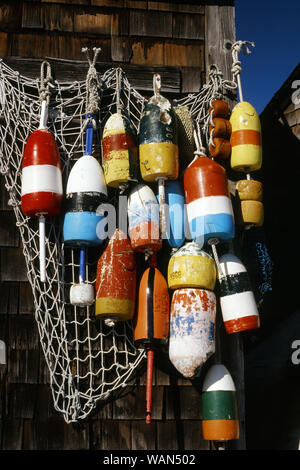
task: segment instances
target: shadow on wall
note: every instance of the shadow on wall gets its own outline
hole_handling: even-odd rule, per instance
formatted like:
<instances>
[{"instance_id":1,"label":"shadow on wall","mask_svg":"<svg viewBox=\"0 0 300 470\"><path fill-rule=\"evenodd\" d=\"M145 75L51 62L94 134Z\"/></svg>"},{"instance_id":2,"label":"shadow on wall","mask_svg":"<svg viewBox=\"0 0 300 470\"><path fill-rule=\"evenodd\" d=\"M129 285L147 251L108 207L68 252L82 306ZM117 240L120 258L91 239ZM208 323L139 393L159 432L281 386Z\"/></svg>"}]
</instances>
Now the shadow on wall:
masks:
<instances>
[{"instance_id":1,"label":"shadow on wall","mask_svg":"<svg viewBox=\"0 0 300 470\"><path fill-rule=\"evenodd\" d=\"M245 357L246 436L248 449L298 450L300 437L300 352L298 356L299 365L291 360L294 350L292 346L294 341L300 341L300 311L299 278L300 245L298 241L297 223L300 216L299 208L300 202L300 142L287 125L280 123L274 110L266 108L261 117L263 144L263 166L258 177L264 184L265 224L264 222L265 238L269 253L273 262L272 291L266 295L261 307L261 331L257 333L257 341L253 344L248 344Z\"/></svg>"}]
</instances>

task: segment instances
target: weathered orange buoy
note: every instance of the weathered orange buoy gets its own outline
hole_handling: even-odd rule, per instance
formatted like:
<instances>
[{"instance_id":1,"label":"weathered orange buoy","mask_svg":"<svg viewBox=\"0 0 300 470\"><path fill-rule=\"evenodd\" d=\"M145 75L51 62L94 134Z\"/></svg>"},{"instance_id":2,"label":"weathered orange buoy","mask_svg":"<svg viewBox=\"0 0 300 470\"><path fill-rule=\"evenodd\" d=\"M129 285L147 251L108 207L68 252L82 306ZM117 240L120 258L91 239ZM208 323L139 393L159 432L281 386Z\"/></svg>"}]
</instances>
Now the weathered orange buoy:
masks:
<instances>
[{"instance_id":1,"label":"weathered orange buoy","mask_svg":"<svg viewBox=\"0 0 300 470\"><path fill-rule=\"evenodd\" d=\"M146 269L140 281L138 299L138 310L135 318L134 333L134 339L136 344L147 348L147 372L146 395L146 423L151 424L152 386L152 377L154 354L154 348L159 345L167 343L169 331L169 295L167 283L164 277L157 268L154 266Z\"/></svg>"},{"instance_id":2,"label":"weathered orange buoy","mask_svg":"<svg viewBox=\"0 0 300 470\"><path fill-rule=\"evenodd\" d=\"M231 148L230 139L232 130L230 121L228 120L229 114L229 109L228 105L225 101L221 100L213 100L210 107L209 111L210 115L210 124L209 128L210 138L211 141L209 146L209 150L211 157L215 158L224 159L229 158L231 152Z\"/></svg>"},{"instance_id":3,"label":"weathered orange buoy","mask_svg":"<svg viewBox=\"0 0 300 470\"><path fill-rule=\"evenodd\" d=\"M221 364L214 364L209 370L203 382L202 407L202 423L203 437L205 440L218 441L225 441L239 439L239 426L236 389L235 385L229 372L225 366Z\"/></svg>"},{"instance_id":4,"label":"weathered orange buoy","mask_svg":"<svg viewBox=\"0 0 300 470\"><path fill-rule=\"evenodd\" d=\"M129 240L127 236L124 232L117 228L105 248L98 261L97 267L96 286L96 300L95 313L97 318L104 319L109 326L113 325L115 321L125 321L133 318L135 309L136 291L136 266L135 253L132 248Z\"/></svg>"},{"instance_id":5,"label":"weathered orange buoy","mask_svg":"<svg viewBox=\"0 0 300 470\"><path fill-rule=\"evenodd\" d=\"M143 252L146 254L151 254L157 251L162 247L162 243L159 224L159 206L154 193L151 188L146 185L141 184L136 186L129 194L128 203L128 211L129 235L132 247L136 252Z\"/></svg>"}]
</instances>

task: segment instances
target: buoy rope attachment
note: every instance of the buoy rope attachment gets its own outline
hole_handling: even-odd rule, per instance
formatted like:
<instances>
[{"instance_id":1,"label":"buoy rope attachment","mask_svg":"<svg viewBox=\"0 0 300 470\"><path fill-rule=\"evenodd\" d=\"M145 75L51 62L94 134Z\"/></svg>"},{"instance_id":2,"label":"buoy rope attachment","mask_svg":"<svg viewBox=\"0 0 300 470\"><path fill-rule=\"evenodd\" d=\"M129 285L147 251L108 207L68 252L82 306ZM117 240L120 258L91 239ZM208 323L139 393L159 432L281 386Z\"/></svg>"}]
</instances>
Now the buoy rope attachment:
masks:
<instances>
[{"instance_id":1,"label":"buoy rope attachment","mask_svg":"<svg viewBox=\"0 0 300 470\"><path fill-rule=\"evenodd\" d=\"M239 95L240 102L244 101L243 98L243 94L240 75L242 71L241 62L238 57L242 50L243 50L244 54L247 55L251 53L251 51L248 46L255 47L255 43L248 41L243 41L239 40L234 43L231 48L233 62L231 70L233 77L233 79L237 84Z\"/></svg>"}]
</instances>

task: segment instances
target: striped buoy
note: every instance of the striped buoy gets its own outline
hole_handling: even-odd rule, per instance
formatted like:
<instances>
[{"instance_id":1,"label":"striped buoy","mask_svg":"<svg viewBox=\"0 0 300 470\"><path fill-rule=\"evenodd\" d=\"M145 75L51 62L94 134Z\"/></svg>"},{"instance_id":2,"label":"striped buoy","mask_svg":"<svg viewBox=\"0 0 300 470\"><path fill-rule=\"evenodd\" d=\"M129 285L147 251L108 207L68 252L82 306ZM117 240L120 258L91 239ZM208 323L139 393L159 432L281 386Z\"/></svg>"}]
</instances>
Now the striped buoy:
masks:
<instances>
[{"instance_id":1,"label":"striped buoy","mask_svg":"<svg viewBox=\"0 0 300 470\"><path fill-rule=\"evenodd\" d=\"M260 169L262 162L261 129L259 116L254 108L250 103L244 101L237 104L234 108L231 115L230 120L232 126L231 143L232 150L231 153L231 168L236 171L248 173Z\"/></svg>"},{"instance_id":2,"label":"striped buoy","mask_svg":"<svg viewBox=\"0 0 300 470\"><path fill-rule=\"evenodd\" d=\"M128 118L122 113L118 112L111 115L104 126L102 142L103 156L103 166L106 184L109 186L117 188L131 181L137 181L138 177L138 153L135 132Z\"/></svg>"},{"instance_id":3,"label":"striped buoy","mask_svg":"<svg viewBox=\"0 0 300 470\"><path fill-rule=\"evenodd\" d=\"M31 133L26 143L23 154L22 165L21 206L22 211L27 217L39 217L40 267L40 278L41 282L46 282L46 265L45 242L45 216L53 217L60 215L63 196L62 176L59 150L52 134L46 127L48 111L46 100L43 100L41 109L40 124L38 129Z\"/></svg>"},{"instance_id":4,"label":"striped buoy","mask_svg":"<svg viewBox=\"0 0 300 470\"><path fill-rule=\"evenodd\" d=\"M96 298L95 313L97 318L104 319L109 326L113 325L115 321L124 321L132 319L134 315L136 295L136 266L135 253L126 234L119 229L116 229L98 260L96 280Z\"/></svg>"},{"instance_id":5,"label":"striped buoy","mask_svg":"<svg viewBox=\"0 0 300 470\"><path fill-rule=\"evenodd\" d=\"M221 364L216 364L211 366L203 382L202 405L202 425L203 437L205 440L218 441L225 441L239 439L239 425L237 404L236 387L229 372L225 366Z\"/></svg>"},{"instance_id":6,"label":"striped buoy","mask_svg":"<svg viewBox=\"0 0 300 470\"><path fill-rule=\"evenodd\" d=\"M219 261L220 265L221 273L219 273L220 293L220 304L225 328L228 334L259 328L260 324L260 320L254 295L252 291L248 274L246 268L237 257L229 253L221 257Z\"/></svg>"},{"instance_id":7,"label":"striped buoy","mask_svg":"<svg viewBox=\"0 0 300 470\"><path fill-rule=\"evenodd\" d=\"M170 320L169 355L170 360L174 366L185 378L192 378L198 376L203 365L207 360L215 351L215 332L216 310L216 298L213 292L203 289L184 288L179 289L174 292L171 305Z\"/></svg>"},{"instance_id":8,"label":"striped buoy","mask_svg":"<svg viewBox=\"0 0 300 470\"><path fill-rule=\"evenodd\" d=\"M216 280L216 264L212 257L206 252L200 249L198 245L194 242L189 242L175 252L170 258L168 266L168 285L171 290L188 287L202 288L212 290L214 289Z\"/></svg>"},{"instance_id":9,"label":"striped buoy","mask_svg":"<svg viewBox=\"0 0 300 470\"><path fill-rule=\"evenodd\" d=\"M107 190L101 166L96 159L92 156L93 128L92 120L94 119L95 115L87 115L86 142L85 154L76 161L69 175L66 192L65 210L66 210L63 227L63 237L66 245L80 247L79 283L75 283L71 286L70 293L70 304L80 307L93 304L95 299L93 286L86 282L86 246L97 246L102 243L106 235L104 229L106 218L101 214L97 212L100 205L107 197Z\"/></svg>"},{"instance_id":10,"label":"striped buoy","mask_svg":"<svg viewBox=\"0 0 300 470\"><path fill-rule=\"evenodd\" d=\"M205 242L211 238L216 238L222 240L229 240L233 238L235 233L234 217L225 169L220 165L206 156L201 156L196 159L186 170L184 174L184 184L185 198L187 206L187 214L190 230L193 240L197 243L201 243Z\"/></svg>"},{"instance_id":11,"label":"striped buoy","mask_svg":"<svg viewBox=\"0 0 300 470\"><path fill-rule=\"evenodd\" d=\"M159 219L159 206L154 193L150 187L144 184L140 184L133 188L129 195L128 202L128 215L129 235L132 247L136 251L151 254L159 250L162 246L162 242L160 234Z\"/></svg>"},{"instance_id":12,"label":"striped buoy","mask_svg":"<svg viewBox=\"0 0 300 470\"><path fill-rule=\"evenodd\" d=\"M167 343L169 332L169 295L167 283L164 277L155 266L151 266L144 272L140 281L138 297L138 307L134 325L134 339L137 346L144 346L147 350L147 371L146 394L146 423L150 425L151 421L152 389L152 381L154 354L154 347Z\"/></svg>"}]
</instances>

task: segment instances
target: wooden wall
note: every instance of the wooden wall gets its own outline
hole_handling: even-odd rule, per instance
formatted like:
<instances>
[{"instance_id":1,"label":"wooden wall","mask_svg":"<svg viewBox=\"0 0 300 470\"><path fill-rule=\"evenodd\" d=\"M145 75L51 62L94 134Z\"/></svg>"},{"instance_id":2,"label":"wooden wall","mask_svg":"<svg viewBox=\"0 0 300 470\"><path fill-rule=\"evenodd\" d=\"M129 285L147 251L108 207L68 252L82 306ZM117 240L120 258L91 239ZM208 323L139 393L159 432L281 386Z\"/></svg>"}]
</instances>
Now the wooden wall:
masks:
<instances>
[{"instance_id":1,"label":"wooden wall","mask_svg":"<svg viewBox=\"0 0 300 470\"><path fill-rule=\"evenodd\" d=\"M162 74L162 91L175 95L199 90L206 79L209 63L217 63L224 70L226 78L230 78L230 45L234 38L234 9L231 1L209 2L171 2L95 0L38 0L0 2L0 54L11 67L28 76L39 76L41 59L50 58L57 79L84 79L87 69L86 61L81 51L82 46L102 48L97 67L100 72L109 67L121 64L133 86L142 91L152 90L152 71L157 70ZM0 338L5 340L7 347L7 366L0 365L0 448L12 450L29 449L107 449L111 450L120 449L209 449L211 444L202 440L201 425L201 382L184 380L171 372L161 363L156 367L153 390L153 422L151 426L144 424L145 376L144 371L124 397L104 404L82 425L66 424L61 415L54 410L49 383L49 376L40 346L34 315L31 290L27 278L20 239L2 177L0 177ZM243 379L243 364L242 347L239 338L234 338L226 351L226 358L237 381L241 422L241 439L232 445L236 448L244 448Z\"/></svg>"}]
</instances>

